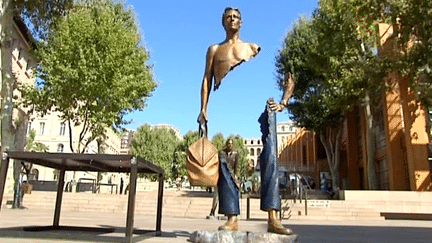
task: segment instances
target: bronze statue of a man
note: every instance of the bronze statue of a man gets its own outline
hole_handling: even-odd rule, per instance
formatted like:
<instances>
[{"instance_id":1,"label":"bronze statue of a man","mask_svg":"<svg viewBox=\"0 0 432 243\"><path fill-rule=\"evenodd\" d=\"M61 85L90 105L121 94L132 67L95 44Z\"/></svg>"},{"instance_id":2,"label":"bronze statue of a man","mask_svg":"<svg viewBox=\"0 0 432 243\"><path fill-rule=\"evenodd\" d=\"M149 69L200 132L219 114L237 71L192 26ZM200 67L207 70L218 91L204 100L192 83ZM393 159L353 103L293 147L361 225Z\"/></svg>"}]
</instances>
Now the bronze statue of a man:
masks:
<instances>
[{"instance_id":1,"label":"bronze statue of a man","mask_svg":"<svg viewBox=\"0 0 432 243\"><path fill-rule=\"evenodd\" d=\"M241 13L237 8L225 8L222 18L222 23L226 33L226 38L222 43L210 46L207 52L205 72L202 85L201 96L201 109L198 118L200 137L207 137L207 106L213 79L215 80L214 90L218 89L222 80L228 72L243 62L248 61L259 53L260 48L257 44L251 43L245 43L240 40L239 33L241 25ZM261 175L261 180L265 182L266 188L261 190L269 190L265 197L261 197L261 209L268 212L268 231L280 234L292 234L292 231L283 227L278 216L278 211L280 211L280 201L278 183L277 156L275 159L275 151L277 148L273 134L267 132L269 125L274 128L275 120L275 112L281 111L286 105L292 91L293 86L289 86L290 82L286 82L284 97L280 105L272 100L269 100L266 106L266 110L260 119L262 127L264 141L268 141L266 152L268 159L260 162L267 168L267 173ZM219 212L228 216L228 222L219 228L221 230L238 230L237 216L240 212L239 207L239 187L236 182L235 177L229 169L227 161L229 157L222 154L220 160L218 188L219 196ZM268 114L271 116L269 121ZM269 133L271 136L267 139Z\"/></svg>"},{"instance_id":2,"label":"bronze statue of a man","mask_svg":"<svg viewBox=\"0 0 432 243\"><path fill-rule=\"evenodd\" d=\"M235 8L228 7L225 10L222 17L222 24L226 32L226 39L221 43L209 46L208 51L207 50L205 71L202 84L201 95L201 109L198 118L200 136L207 136L207 106L213 80L215 81L214 90L218 89L222 80L228 72L243 62L248 61L260 52L260 47L254 43L246 43L241 40L239 35L241 24L241 14L239 10Z\"/></svg>"}]
</instances>

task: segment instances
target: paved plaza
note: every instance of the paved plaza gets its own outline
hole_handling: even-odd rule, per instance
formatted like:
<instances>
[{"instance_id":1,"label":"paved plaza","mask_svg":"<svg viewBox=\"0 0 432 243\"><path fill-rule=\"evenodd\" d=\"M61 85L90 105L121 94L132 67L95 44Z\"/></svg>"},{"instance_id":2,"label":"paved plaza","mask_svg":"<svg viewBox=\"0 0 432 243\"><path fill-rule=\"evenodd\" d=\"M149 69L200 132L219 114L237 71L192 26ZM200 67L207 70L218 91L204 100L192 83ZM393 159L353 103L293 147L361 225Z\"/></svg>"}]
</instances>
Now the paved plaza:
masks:
<instances>
[{"instance_id":1,"label":"paved plaza","mask_svg":"<svg viewBox=\"0 0 432 243\"><path fill-rule=\"evenodd\" d=\"M68 230L58 231L45 231L31 232L20 230L24 226L45 226L52 225L53 212L48 210L20 210L4 208L0 211L0 242L4 243L15 242L31 243L54 242L119 242L123 241L126 219L125 215L115 214L72 212L62 212L60 219L60 226L71 226L75 227ZM348 221L344 222L284 220L284 225L292 229L298 236L298 242L428 242L432 242L432 221L389 220L374 222ZM162 217L162 237L156 237L154 232L156 221L155 216L143 215L136 215L134 225L136 229L134 236L134 242L188 242L190 234L196 230L215 230L223 221L207 219L197 219L174 217ZM241 231L260 232L266 232L266 220L240 220L239 225ZM107 229L105 232L95 232L85 231L86 227Z\"/></svg>"}]
</instances>

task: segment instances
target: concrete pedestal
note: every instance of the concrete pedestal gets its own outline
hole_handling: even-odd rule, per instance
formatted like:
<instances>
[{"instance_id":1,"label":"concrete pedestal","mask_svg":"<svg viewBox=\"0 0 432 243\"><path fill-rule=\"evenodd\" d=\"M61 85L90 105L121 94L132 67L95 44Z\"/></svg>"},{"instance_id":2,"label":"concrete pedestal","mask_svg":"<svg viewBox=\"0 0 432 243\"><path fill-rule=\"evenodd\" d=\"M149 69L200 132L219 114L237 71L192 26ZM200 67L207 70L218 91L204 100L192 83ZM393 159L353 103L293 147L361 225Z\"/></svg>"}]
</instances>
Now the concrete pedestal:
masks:
<instances>
[{"instance_id":1,"label":"concrete pedestal","mask_svg":"<svg viewBox=\"0 0 432 243\"><path fill-rule=\"evenodd\" d=\"M231 231L194 231L190 238L190 241L196 243L288 243L297 242L297 235L282 235L271 233L255 233L251 232Z\"/></svg>"}]
</instances>

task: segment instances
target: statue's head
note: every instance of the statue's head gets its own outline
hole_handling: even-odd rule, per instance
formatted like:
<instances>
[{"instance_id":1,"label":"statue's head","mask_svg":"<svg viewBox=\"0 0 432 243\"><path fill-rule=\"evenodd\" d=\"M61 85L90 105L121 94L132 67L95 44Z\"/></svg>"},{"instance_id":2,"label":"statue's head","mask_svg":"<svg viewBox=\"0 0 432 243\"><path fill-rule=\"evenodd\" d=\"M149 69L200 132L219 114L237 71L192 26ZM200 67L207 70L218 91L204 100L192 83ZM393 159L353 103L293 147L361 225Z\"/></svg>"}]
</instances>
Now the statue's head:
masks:
<instances>
[{"instance_id":1,"label":"statue's head","mask_svg":"<svg viewBox=\"0 0 432 243\"><path fill-rule=\"evenodd\" d=\"M236 14L239 20L239 25L240 23L239 28L241 25L241 14L239 9L238 8L230 7L226 7L222 16L222 24L225 30L227 29L226 24L225 26L225 22L227 14L227 13L233 11L238 13Z\"/></svg>"},{"instance_id":2,"label":"statue's head","mask_svg":"<svg viewBox=\"0 0 432 243\"><path fill-rule=\"evenodd\" d=\"M234 142L232 139L228 139L226 143L226 148L228 152L229 150L229 152L233 150Z\"/></svg>"}]
</instances>

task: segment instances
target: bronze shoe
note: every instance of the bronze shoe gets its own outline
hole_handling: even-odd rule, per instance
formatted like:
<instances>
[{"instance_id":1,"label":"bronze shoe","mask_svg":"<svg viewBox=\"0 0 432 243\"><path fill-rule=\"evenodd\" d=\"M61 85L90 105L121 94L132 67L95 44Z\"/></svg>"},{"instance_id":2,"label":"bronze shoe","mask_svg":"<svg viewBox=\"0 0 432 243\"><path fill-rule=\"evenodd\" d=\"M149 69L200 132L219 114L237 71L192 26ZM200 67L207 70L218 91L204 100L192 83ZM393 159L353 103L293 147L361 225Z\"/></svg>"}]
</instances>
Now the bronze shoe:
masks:
<instances>
[{"instance_id":1,"label":"bronze shoe","mask_svg":"<svg viewBox=\"0 0 432 243\"><path fill-rule=\"evenodd\" d=\"M268 223L268 232L273 233L285 235L289 235L293 234L293 231L290 229L284 227L280 221L276 220L269 220Z\"/></svg>"},{"instance_id":2,"label":"bronze shoe","mask_svg":"<svg viewBox=\"0 0 432 243\"><path fill-rule=\"evenodd\" d=\"M235 216L229 216L228 221L223 225L218 228L218 230L225 230L236 231L238 230L238 226L237 217Z\"/></svg>"},{"instance_id":3,"label":"bronze shoe","mask_svg":"<svg viewBox=\"0 0 432 243\"><path fill-rule=\"evenodd\" d=\"M274 210L270 210L268 213L269 217L268 222L268 232L273 233L285 235L289 235L293 234L292 230L284 227L281 222L278 216L279 215L279 211Z\"/></svg>"}]
</instances>

